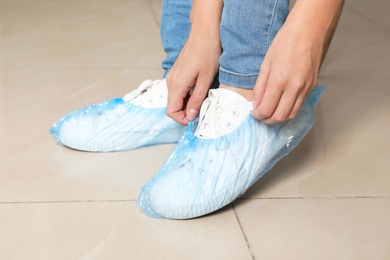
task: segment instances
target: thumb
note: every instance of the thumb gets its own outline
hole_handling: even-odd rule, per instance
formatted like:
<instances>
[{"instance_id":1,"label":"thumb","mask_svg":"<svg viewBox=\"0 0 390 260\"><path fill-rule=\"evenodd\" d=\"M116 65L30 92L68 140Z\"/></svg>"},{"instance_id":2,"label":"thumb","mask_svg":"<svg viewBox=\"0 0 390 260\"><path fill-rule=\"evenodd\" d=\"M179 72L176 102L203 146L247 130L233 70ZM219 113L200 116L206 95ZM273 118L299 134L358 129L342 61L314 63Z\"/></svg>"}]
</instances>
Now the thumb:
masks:
<instances>
[{"instance_id":1,"label":"thumb","mask_svg":"<svg viewBox=\"0 0 390 260\"><path fill-rule=\"evenodd\" d=\"M264 95L268 81L269 71L267 70L260 70L260 72L255 84L254 89L253 88L254 93L253 108L256 109L260 104Z\"/></svg>"},{"instance_id":2,"label":"thumb","mask_svg":"<svg viewBox=\"0 0 390 260\"><path fill-rule=\"evenodd\" d=\"M186 108L186 116L188 121L194 120L195 118L198 114L200 110L200 108L203 102L207 95L207 93L209 89L209 85L207 84L199 84L197 80L197 84L196 84L192 93L187 103Z\"/></svg>"}]
</instances>

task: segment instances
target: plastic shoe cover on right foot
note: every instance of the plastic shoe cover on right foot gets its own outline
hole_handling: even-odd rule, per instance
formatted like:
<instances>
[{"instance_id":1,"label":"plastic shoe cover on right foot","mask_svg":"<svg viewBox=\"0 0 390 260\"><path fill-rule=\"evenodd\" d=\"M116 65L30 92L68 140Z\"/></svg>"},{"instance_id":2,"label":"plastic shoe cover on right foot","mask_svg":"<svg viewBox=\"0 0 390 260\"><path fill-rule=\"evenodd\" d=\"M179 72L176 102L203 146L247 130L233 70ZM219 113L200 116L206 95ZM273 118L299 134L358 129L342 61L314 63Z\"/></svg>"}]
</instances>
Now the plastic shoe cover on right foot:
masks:
<instances>
[{"instance_id":1,"label":"plastic shoe cover on right foot","mask_svg":"<svg viewBox=\"0 0 390 260\"><path fill-rule=\"evenodd\" d=\"M150 216L175 219L185 219L198 217L215 211L230 203L240 196L283 157L296 147L312 126L314 122L314 107L323 91L323 87L316 87L306 99L295 119L273 125L267 125L254 119L250 113L252 105L241 96L231 91L223 90L211 90L209 96L202 105L199 118L199 123L191 122L186 131L185 135L180 141L172 154L158 173L154 175L142 189L137 201L138 205Z\"/></svg>"},{"instance_id":2,"label":"plastic shoe cover on right foot","mask_svg":"<svg viewBox=\"0 0 390 260\"><path fill-rule=\"evenodd\" d=\"M50 132L58 143L77 150L97 152L107 152L129 150L144 146L166 143L173 143L178 142L184 133L185 127L178 124L166 115L167 97L167 88L165 80L146 80L139 87L122 98L118 98L87 106L79 110L74 111L63 118L53 125Z\"/></svg>"}]
</instances>

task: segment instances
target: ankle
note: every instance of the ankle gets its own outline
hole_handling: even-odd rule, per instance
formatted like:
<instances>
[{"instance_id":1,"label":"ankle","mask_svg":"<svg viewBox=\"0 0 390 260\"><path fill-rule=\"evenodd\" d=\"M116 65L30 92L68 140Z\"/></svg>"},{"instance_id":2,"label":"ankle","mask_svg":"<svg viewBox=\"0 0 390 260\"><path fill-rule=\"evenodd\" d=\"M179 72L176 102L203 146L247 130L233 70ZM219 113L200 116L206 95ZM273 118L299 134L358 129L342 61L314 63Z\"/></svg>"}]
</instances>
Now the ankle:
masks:
<instances>
[{"instance_id":1,"label":"ankle","mask_svg":"<svg viewBox=\"0 0 390 260\"><path fill-rule=\"evenodd\" d=\"M253 100L253 89L246 89L242 88L232 87L222 84L221 85L220 83L219 88L221 88L233 91L239 94L245 98L249 101L252 102Z\"/></svg>"}]
</instances>

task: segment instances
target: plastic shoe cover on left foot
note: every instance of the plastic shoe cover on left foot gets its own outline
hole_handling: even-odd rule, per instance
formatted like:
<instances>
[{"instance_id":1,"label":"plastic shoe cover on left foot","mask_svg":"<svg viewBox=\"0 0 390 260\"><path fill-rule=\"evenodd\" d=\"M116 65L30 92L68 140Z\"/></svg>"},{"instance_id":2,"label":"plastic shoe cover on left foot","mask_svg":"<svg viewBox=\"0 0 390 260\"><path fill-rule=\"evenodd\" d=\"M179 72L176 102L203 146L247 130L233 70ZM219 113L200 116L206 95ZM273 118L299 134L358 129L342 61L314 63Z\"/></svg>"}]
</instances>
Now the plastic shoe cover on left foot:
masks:
<instances>
[{"instance_id":1,"label":"plastic shoe cover on left foot","mask_svg":"<svg viewBox=\"0 0 390 260\"><path fill-rule=\"evenodd\" d=\"M211 90L209 96L202 105L199 118L199 123L191 122L187 129L184 137L158 173L152 177L142 189L137 201L138 205L148 214L154 217L159 217L175 219L185 219L198 217L215 211L230 203L240 196L283 157L295 148L312 126L314 122L314 107L323 91L323 87L316 87L306 99L295 119L280 124L268 125L254 119L251 115L252 104L234 92L222 89Z\"/></svg>"},{"instance_id":2,"label":"plastic shoe cover on left foot","mask_svg":"<svg viewBox=\"0 0 390 260\"><path fill-rule=\"evenodd\" d=\"M165 80L146 80L139 87L122 98L118 98L87 106L79 110L74 111L63 118L53 125L50 132L58 143L77 150L99 152L107 152L129 150L144 146L157 144L178 142L185 132L185 127L178 124L170 118L166 116L167 96L167 88Z\"/></svg>"}]
</instances>

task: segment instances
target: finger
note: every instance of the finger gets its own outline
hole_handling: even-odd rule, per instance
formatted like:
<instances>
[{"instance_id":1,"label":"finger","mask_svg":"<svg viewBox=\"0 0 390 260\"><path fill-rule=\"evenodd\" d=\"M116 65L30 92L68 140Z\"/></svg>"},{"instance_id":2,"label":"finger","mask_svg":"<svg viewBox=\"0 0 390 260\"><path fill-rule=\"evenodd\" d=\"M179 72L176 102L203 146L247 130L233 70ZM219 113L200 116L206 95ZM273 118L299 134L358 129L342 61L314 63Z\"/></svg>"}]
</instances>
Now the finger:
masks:
<instances>
[{"instance_id":1,"label":"finger","mask_svg":"<svg viewBox=\"0 0 390 260\"><path fill-rule=\"evenodd\" d=\"M293 109L296 102L297 96L291 93L285 92L284 92L272 116L267 118L263 119L264 124L273 124L285 121L288 119Z\"/></svg>"},{"instance_id":2,"label":"finger","mask_svg":"<svg viewBox=\"0 0 390 260\"><path fill-rule=\"evenodd\" d=\"M170 119L171 118L176 122L181 125L186 126L187 126L189 122L186 116L186 115L183 110L179 111L171 113Z\"/></svg>"},{"instance_id":3,"label":"finger","mask_svg":"<svg viewBox=\"0 0 390 260\"><path fill-rule=\"evenodd\" d=\"M268 81L268 83L260 104L256 109L253 114L254 118L259 120L263 120L272 116L273 115L282 96L283 92L283 87L281 87Z\"/></svg>"},{"instance_id":4,"label":"finger","mask_svg":"<svg viewBox=\"0 0 390 260\"><path fill-rule=\"evenodd\" d=\"M191 95L190 96L188 101L186 105L186 112L187 120L192 121L198 114L201 106L203 102L206 97L211 84L210 81L205 80L201 79L198 79Z\"/></svg>"},{"instance_id":5,"label":"finger","mask_svg":"<svg viewBox=\"0 0 390 260\"><path fill-rule=\"evenodd\" d=\"M186 99L188 94L188 91L187 93L181 89L176 87L175 91L172 91L173 88L171 87L168 92L168 102L166 112L167 116L171 118L178 123L182 125L188 125L189 120L187 120L184 108ZM180 90L182 91L177 91Z\"/></svg>"},{"instance_id":6,"label":"finger","mask_svg":"<svg viewBox=\"0 0 390 260\"><path fill-rule=\"evenodd\" d=\"M297 99L291 112L290 111L289 119L294 119L297 115L299 113L300 109L302 106L304 100L306 96L304 95L300 95Z\"/></svg>"},{"instance_id":7,"label":"finger","mask_svg":"<svg viewBox=\"0 0 390 260\"><path fill-rule=\"evenodd\" d=\"M186 115L183 108L183 101L178 100L177 102L174 101L168 102L168 104L166 112L167 116L171 118L178 123L182 125L188 125L188 121L189 122L186 117Z\"/></svg>"},{"instance_id":8,"label":"finger","mask_svg":"<svg viewBox=\"0 0 390 260\"><path fill-rule=\"evenodd\" d=\"M254 91L253 109L255 112L255 110L260 104L264 95L266 88L269 76L269 69L267 68L262 68L260 71L260 73L256 81L253 91Z\"/></svg>"}]
</instances>

